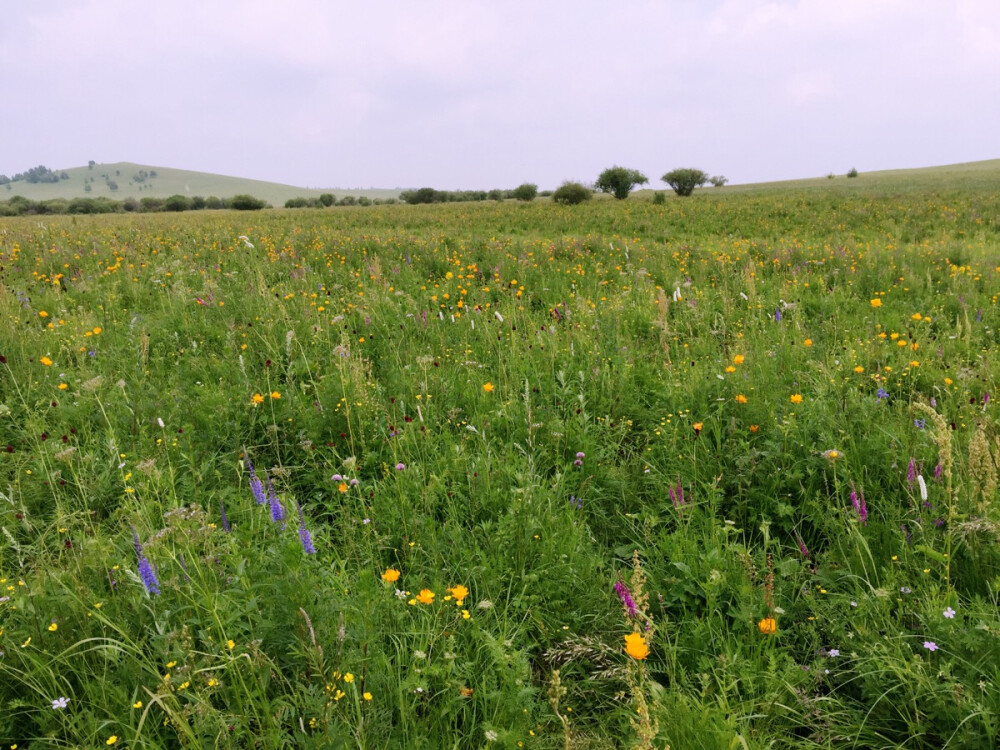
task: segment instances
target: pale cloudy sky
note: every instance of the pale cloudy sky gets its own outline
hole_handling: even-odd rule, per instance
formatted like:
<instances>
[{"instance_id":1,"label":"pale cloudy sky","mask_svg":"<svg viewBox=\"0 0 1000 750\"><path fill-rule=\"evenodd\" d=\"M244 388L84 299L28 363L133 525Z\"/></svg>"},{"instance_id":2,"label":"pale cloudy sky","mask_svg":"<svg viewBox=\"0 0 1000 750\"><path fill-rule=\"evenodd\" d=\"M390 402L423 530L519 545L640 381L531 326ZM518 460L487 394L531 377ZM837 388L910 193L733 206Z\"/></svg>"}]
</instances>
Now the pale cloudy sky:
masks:
<instances>
[{"instance_id":1,"label":"pale cloudy sky","mask_svg":"<svg viewBox=\"0 0 1000 750\"><path fill-rule=\"evenodd\" d=\"M737 183L840 173L1000 158L1000 0L462 0L168 0L0 0L0 173L11 174L41 163L55 169L116 160L192 169L315 187L510 188L525 180L553 188L566 178L592 182L601 169L616 163L644 171L653 182L674 166L694 166Z\"/></svg>"}]
</instances>

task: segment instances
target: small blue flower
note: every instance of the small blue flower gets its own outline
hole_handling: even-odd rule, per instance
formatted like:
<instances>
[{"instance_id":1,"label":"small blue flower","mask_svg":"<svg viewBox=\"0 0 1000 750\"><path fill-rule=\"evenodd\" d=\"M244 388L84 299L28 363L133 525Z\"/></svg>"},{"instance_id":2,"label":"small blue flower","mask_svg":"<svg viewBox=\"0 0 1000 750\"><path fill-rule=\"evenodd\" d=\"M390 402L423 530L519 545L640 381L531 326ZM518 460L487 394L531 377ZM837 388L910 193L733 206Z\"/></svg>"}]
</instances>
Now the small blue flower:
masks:
<instances>
[{"instance_id":1,"label":"small blue flower","mask_svg":"<svg viewBox=\"0 0 1000 750\"><path fill-rule=\"evenodd\" d=\"M883 399L887 399L889 397L889 393L883 388L879 388L876 395L879 400Z\"/></svg>"}]
</instances>

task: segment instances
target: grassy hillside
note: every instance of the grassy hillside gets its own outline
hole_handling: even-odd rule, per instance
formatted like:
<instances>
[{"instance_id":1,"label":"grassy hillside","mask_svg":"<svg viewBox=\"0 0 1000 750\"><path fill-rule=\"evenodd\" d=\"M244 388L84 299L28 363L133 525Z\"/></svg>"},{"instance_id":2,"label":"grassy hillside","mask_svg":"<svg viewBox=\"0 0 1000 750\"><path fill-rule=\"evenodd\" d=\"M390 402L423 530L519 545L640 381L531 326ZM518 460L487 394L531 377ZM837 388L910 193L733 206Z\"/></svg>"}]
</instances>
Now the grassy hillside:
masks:
<instances>
[{"instance_id":1,"label":"grassy hillside","mask_svg":"<svg viewBox=\"0 0 1000 750\"><path fill-rule=\"evenodd\" d=\"M200 172L122 162L96 165L92 168L86 166L54 171L64 171L70 178L56 183L42 183L30 184L20 180L0 189L0 201L20 194L32 200L84 197L110 197L116 199L152 197L164 198L173 195L230 197L239 194L250 194L279 206L292 197L316 197L325 192L333 192L338 198L348 195L382 198L398 197L399 190L309 189L269 182ZM113 181L119 186L113 191L108 184ZM85 191L88 181L91 188L90 192ZM156 172L156 177L147 176Z\"/></svg>"},{"instance_id":2,"label":"grassy hillside","mask_svg":"<svg viewBox=\"0 0 1000 750\"><path fill-rule=\"evenodd\" d=\"M731 185L721 188L702 187L703 192L728 193L821 188L868 192L926 190L959 190L988 188L992 185L1000 188L1000 158L980 161L920 168L860 172L856 178L847 178L845 173L836 174L832 177L822 176L801 179ZM636 194L652 196L655 191L664 190L671 194L670 189L655 180L655 189L644 190Z\"/></svg>"}]
</instances>

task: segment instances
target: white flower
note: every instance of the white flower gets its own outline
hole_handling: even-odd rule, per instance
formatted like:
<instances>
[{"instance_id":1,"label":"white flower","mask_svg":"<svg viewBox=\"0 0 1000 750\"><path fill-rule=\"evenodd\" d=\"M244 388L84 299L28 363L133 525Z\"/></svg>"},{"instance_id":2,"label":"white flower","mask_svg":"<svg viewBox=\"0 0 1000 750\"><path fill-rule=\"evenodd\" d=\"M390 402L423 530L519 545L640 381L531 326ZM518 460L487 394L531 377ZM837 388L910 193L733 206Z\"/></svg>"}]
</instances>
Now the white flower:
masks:
<instances>
[{"instance_id":1,"label":"white flower","mask_svg":"<svg viewBox=\"0 0 1000 750\"><path fill-rule=\"evenodd\" d=\"M486 730L484 734L485 738L488 742L496 742L499 736L497 732L493 730Z\"/></svg>"},{"instance_id":2,"label":"white flower","mask_svg":"<svg viewBox=\"0 0 1000 750\"><path fill-rule=\"evenodd\" d=\"M828 653L829 657L836 657L840 655L840 653L839 649L830 649Z\"/></svg>"},{"instance_id":3,"label":"white flower","mask_svg":"<svg viewBox=\"0 0 1000 750\"><path fill-rule=\"evenodd\" d=\"M949 606L949 607L942 612L944 618L950 619L954 619L956 612L953 608Z\"/></svg>"},{"instance_id":4,"label":"white flower","mask_svg":"<svg viewBox=\"0 0 1000 750\"><path fill-rule=\"evenodd\" d=\"M162 419L162 418L157 417L157 422L160 428L162 429L165 427L164 423Z\"/></svg>"},{"instance_id":5,"label":"white flower","mask_svg":"<svg viewBox=\"0 0 1000 750\"><path fill-rule=\"evenodd\" d=\"M60 709L64 709L68 706L69 699L65 697L61 697L52 701L51 704L52 709L58 710Z\"/></svg>"},{"instance_id":6,"label":"white flower","mask_svg":"<svg viewBox=\"0 0 1000 750\"><path fill-rule=\"evenodd\" d=\"M928 493L926 484L924 479L922 475L918 475L917 480L919 487L921 499L925 502L928 498Z\"/></svg>"}]
</instances>

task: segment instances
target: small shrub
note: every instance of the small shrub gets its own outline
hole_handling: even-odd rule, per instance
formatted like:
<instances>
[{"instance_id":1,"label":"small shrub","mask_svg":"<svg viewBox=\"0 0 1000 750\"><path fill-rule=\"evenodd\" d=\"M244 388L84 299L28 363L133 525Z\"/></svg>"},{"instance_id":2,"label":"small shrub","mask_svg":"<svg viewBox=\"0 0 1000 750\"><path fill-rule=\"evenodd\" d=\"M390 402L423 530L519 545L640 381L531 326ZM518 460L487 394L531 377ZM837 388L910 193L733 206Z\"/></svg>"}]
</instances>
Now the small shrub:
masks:
<instances>
[{"instance_id":1,"label":"small shrub","mask_svg":"<svg viewBox=\"0 0 1000 750\"><path fill-rule=\"evenodd\" d=\"M858 177L858 170L853 167L847 172L846 176L849 178L854 178Z\"/></svg>"},{"instance_id":2,"label":"small shrub","mask_svg":"<svg viewBox=\"0 0 1000 750\"><path fill-rule=\"evenodd\" d=\"M662 205L666 203L666 194L662 191L656 191L653 196L653 200L652 201L654 205Z\"/></svg>"},{"instance_id":3,"label":"small shrub","mask_svg":"<svg viewBox=\"0 0 1000 750\"><path fill-rule=\"evenodd\" d=\"M563 183L552 195L552 199L554 202L566 205L575 205L590 200L592 196L592 191L581 183L568 181Z\"/></svg>"},{"instance_id":4,"label":"small shrub","mask_svg":"<svg viewBox=\"0 0 1000 750\"><path fill-rule=\"evenodd\" d=\"M716 175L709 178L709 183L714 187L722 187L728 183L728 179L724 176L720 175Z\"/></svg>"},{"instance_id":5,"label":"small shrub","mask_svg":"<svg viewBox=\"0 0 1000 750\"><path fill-rule=\"evenodd\" d=\"M230 207L237 210L260 210L267 206L266 202L247 194L241 194L232 197L229 202ZM155 176L152 172L150 176Z\"/></svg>"},{"instance_id":6,"label":"small shrub","mask_svg":"<svg viewBox=\"0 0 1000 750\"><path fill-rule=\"evenodd\" d=\"M538 193L538 186L532 183L523 183L514 189L512 192L513 197L519 201L530 202L534 200Z\"/></svg>"}]
</instances>

